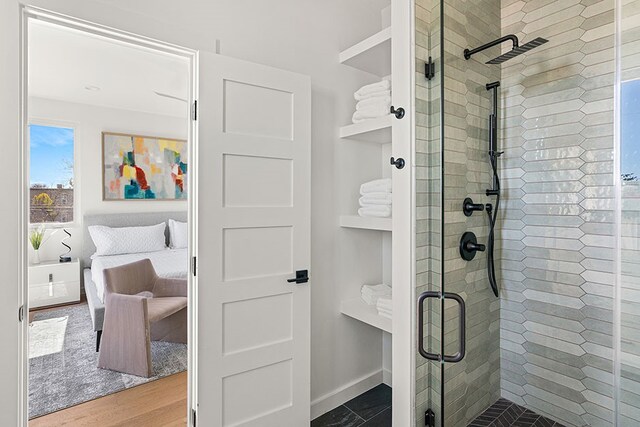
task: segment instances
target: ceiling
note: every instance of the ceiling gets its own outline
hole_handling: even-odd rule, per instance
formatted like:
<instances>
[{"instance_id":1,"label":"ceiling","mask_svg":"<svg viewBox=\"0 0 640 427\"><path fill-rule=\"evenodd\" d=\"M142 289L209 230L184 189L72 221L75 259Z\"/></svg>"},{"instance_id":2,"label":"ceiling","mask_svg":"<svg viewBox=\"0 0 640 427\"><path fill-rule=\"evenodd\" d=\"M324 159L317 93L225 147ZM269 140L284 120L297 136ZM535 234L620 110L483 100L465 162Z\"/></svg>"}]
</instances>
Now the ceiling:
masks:
<instances>
[{"instance_id":1,"label":"ceiling","mask_svg":"<svg viewBox=\"0 0 640 427\"><path fill-rule=\"evenodd\" d=\"M53 99L78 103L180 117L186 117L189 110L187 104L189 80L189 61L185 58L163 53L48 23L31 20L29 30L29 96ZM169 96L160 96L153 92L161 93Z\"/></svg>"}]
</instances>

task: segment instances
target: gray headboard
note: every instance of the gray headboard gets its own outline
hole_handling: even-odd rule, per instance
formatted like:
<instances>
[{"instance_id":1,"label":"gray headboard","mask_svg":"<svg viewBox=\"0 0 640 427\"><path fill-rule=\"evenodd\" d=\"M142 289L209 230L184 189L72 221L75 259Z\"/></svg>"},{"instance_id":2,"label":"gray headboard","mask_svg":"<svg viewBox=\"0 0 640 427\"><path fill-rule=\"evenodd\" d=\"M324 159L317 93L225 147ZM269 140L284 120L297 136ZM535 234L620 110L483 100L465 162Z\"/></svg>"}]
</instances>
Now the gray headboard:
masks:
<instances>
[{"instance_id":1,"label":"gray headboard","mask_svg":"<svg viewBox=\"0 0 640 427\"><path fill-rule=\"evenodd\" d=\"M91 257L95 252L95 246L88 232L88 227L94 225L103 225L111 227L127 227L136 226L153 225L168 221L168 219L172 219L183 222L187 221L188 215L186 211L180 212L159 212L137 213L103 214L98 214L84 215L83 220L82 229L83 233L82 238L83 239L81 260L82 264L82 268L89 268L91 265ZM165 232L167 245L169 242L168 226Z\"/></svg>"}]
</instances>

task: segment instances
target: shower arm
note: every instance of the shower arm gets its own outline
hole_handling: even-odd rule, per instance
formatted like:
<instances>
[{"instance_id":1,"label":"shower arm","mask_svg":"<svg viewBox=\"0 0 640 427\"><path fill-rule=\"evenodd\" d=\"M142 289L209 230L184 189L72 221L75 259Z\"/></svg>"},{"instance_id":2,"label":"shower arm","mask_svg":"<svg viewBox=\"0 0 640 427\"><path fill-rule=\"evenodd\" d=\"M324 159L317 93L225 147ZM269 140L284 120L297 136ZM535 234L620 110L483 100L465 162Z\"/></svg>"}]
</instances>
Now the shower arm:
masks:
<instances>
[{"instance_id":1,"label":"shower arm","mask_svg":"<svg viewBox=\"0 0 640 427\"><path fill-rule=\"evenodd\" d=\"M519 47L519 41L516 35L507 35L491 42L490 42L472 50L466 49L464 51L464 59L468 60L475 54L485 50L492 47L499 45L506 41L512 41L513 44L512 49Z\"/></svg>"}]
</instances>

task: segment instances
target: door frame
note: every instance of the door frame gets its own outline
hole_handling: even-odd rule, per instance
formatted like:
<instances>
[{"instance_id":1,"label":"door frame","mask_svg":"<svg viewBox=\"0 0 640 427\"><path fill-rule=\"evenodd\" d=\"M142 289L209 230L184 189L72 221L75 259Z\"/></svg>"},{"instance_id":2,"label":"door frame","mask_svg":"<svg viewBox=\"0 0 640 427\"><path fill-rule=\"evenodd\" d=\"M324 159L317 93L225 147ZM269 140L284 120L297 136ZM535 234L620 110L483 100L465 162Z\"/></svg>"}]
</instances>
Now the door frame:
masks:
<instances>
[{"instance_id":1,"label":"door frame","mask_svg":"<svg viewBox=\"0 0 640 427\"><path fill-rule=\"evenodd\" d=\"M29 199L28 192L29 185L28 106L28 20L38 20L108 38L115 41L153 50L157 52L184 57L189 61L189 90L186 111L190 120L187 137L190 173L188 179L190 193L188 202L189 244L188 252L190 261L197 253L197 217L196 213L198 160L196 156L198 143L197 123L194 119L192 107L197 98L198 90L198 51L196 50L84 20L33 6L20 4L20 131L19 135L20 151L20 209L19 231L21 236L27 236L29 224ZM26 427L29 421L28 414L28 241L22 237L19 241L19 275L17 280L19 304L22 308L22 318L19 336L19 360L18 421L20 426ZM197 302L196 283L190 262L188 278L188 361L187 414L188 426L194 425L194 412L197 400L196 394L197 370L196 350L197 346Z\"/></svg>"}]
</instances>

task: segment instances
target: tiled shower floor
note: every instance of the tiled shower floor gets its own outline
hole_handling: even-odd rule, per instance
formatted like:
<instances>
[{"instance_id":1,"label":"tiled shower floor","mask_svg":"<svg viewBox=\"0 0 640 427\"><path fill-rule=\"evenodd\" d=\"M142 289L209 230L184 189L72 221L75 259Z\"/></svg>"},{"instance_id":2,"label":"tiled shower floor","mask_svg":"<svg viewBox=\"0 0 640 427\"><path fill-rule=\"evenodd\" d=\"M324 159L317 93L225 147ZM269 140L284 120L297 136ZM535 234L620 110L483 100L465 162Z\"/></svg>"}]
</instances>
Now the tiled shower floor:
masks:
<instances>
[{"instance_id":1,"label":"tiled shower floor","mask_svg":"<svg viewBox=\"0 0 640 427\"><path fill-rule=\"evenodd\" d=\"M494 427L564 427L563 425L554 421L539 415L506 399L500 399L468 425L471 427L485 427L489 426Z\"/></svg>"}]
</instances>

